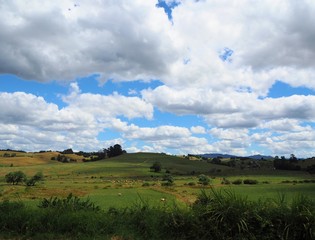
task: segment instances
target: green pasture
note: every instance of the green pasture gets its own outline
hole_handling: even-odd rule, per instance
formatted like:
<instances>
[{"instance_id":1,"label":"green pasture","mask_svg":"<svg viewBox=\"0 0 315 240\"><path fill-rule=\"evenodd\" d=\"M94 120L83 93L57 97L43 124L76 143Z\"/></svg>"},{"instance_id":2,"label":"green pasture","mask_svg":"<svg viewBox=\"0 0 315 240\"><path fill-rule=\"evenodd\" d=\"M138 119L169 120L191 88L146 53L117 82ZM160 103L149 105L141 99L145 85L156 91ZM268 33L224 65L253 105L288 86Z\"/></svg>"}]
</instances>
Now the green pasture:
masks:
<instances>
[{"instance_id":1,"label":"green pasture","mask_svg":"<svg viewBox=\"0 0 315 240\"><path fill-rule=\"evenodd\" d=\"M230 189L237 194L246 195L249 199L256 200L260 198L275 198L284 193L289 200L299 194L303 194L315 200L315 183L303 183L303 180L315 179L313 175L303 171L281 171L268 168L258 169L248 169L242 170L224 166L208 163L204 161L193 161L179 157L152 153L138 153L136 154L127 154L113 158L94 162L61 163L55 161L52 165L50 159L45 160L47 164L41 164L7 167L0 167L0 199L17 200L25 201L30 205L36 205L41 199L53 196L65 197L72 192L76 196L90 199L103 208L114 207L127 207L139 201L148 201L154 205L177 204L191 204L203 188L210 188L210 186L202 186L198 184L198 175L202 173L210 177L212 187L220 189ZM23 171L27 176L31 176L40 171L45 175L45 181L33 187L22 185L13 186L5 183L4 177L8 172ZM223 178L233 181L237 179L253 179L259 182L255 185L233 185L222 185ZM162 179L167 169L174 178L174 187L165 187L161 186ZM150 172L150 166L157 161L163 165L161 173ZM161 203L161 198L167 199ZM282 183L289 180L289 183Z\"/></svg>"}]
</instances>

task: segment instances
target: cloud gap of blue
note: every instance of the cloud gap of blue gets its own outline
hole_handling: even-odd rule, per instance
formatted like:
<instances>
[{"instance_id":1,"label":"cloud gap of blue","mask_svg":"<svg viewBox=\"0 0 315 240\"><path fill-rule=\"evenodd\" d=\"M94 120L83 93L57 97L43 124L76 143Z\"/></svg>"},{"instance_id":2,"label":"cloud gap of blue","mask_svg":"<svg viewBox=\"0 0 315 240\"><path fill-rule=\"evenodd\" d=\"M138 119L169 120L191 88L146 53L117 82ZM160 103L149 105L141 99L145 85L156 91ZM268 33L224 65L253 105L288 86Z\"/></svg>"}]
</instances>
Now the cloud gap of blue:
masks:
<instances>
[{"instance_id":1,"label":"cloud gap of blue","mask_svg":"<svg viewBox=\"0 0 315 240\"><path fill-rule=\"evenodd\" d=\"M226 62L224 61L231 61L231 56L232 56L234 52L233 50L226 47L225 47L221 53L220 53L219 57L222 61Z\"/></svg>"},{"instance_id":2,"label":"cloud gap of blue","mask_svg":"<svg viewBox=\"0 0 315 240\"><path fill-rule=\"evenodd\" d=\"M161 8L163 8L168 17L169 20L172 21L172 9L173 9L179 5L180 5L180 3L175 1L173 1L167 4L164 0L158 0L158 4L157 2L156 7Z\"/></svg>"},{"instance_id":3,"label":"cloud gap of blue","mask_svg":"<svg viewBox=\"0 0 315 240\"><path fill-rule=\"evenodd\" d=\"M315 95L315 91L311 89L304 87L293 87L288 84L283 82L279 80L277 80L273 85L269 91L268 96L269 97L273 98L288 97L294 95Z\"/></svg>"}]
</instances>

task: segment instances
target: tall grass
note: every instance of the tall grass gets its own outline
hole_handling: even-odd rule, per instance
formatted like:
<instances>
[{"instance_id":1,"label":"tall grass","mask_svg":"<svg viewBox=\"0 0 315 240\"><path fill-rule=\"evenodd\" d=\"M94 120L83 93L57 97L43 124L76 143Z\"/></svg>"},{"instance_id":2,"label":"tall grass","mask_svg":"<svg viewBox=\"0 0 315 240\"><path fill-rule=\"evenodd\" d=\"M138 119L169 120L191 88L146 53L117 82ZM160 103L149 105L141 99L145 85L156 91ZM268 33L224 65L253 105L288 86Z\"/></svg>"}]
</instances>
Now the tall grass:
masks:
<instances>
[{"instance_id":1,"label":"tall grass","mask_svg":"<svg viewBox=\"0 0 315 240\"><path fill-rule=\"evenodd\" d=\"M250 201L245 197L240 196L229 190L216 190L212 188L201 191L196 202L188 207L179 207L175 204L172 206L163 204L159 206L150 204L139 196L139 201L126 208L110 208L105 211L100 209L89 201L78 198L71 195L66 198L58 198L44 199L41 203L39 208L29 208L18 202L0 202L0 237L6 235L22 237L29 239L40 239L44 237L50 239L158 239L268 239L314 239L315 219L315 206L313 201L305 196L299 195L293 201L287 202L284 194L275 199Z\"/></svg>"}]
</instances>

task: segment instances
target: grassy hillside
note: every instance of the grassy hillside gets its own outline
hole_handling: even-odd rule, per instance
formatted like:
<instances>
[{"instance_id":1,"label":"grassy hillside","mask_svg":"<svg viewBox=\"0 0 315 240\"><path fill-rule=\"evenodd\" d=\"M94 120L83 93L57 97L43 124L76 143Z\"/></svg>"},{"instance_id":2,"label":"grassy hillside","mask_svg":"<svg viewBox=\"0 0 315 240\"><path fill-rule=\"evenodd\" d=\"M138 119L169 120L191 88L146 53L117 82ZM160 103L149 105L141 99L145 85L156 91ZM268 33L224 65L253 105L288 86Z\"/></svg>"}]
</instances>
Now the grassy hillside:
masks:
<instances>
[{"instance_id":1,"label":"grassy hillside","mask_svg":"<svg viewBox=\"0 0 315 240\"><path fill-rule=\"evenodd\" d=\"M9 166L29 166L45 164L51 164L56 163L55 161L51 161L51 158L54 157L56 158L60 153L56 152L51 152L29 153L24 152L8 151L0 151L0 166L4 166L2 167ZM82 161L82 157L75 154L65 154L68 158L74 159L78 161Z\"/></svg>"},{"instance_id":2,"label":"grassy hillside","mask_svg":"<svg viewBox=\"0 0 315 240\"><path fill-rule=\"evenodd\" d=\"M303 171L287 171L275 170L271 167L272 162L261 162L261 168L239 168L245 164L237 163L235 167L214 164L198 160L193 161L180 157L154 153L134 153L92 162L81 162L82 157L72 154L66 155L77 160L77 162L65 163L59 162L50 158L58 156L58 152L33 153L11 152L1 151L0 156L0 199L19 199L31 205L35 206L40 199L55 196L64 197L71 193L81 197L88 197L104 208L126 206L136 201L140 198L160 204L160 198L168 199L168 204L172 204L172 202L193 203L202 188L210 187L198 184L198 175L204 174L211 178L211 186L218 188L231 189L238 193L247 195L251 199L257 199L263 197L276 197L280 193L285 193L290 198L299 193L305 194L315 200L315 184L304 180L315 180L314 176ZM17 185L8 185L4 177L8 172L23 171L29 178L38 172L42 172L45 178L44 182L39 183L33 187L28 187L23 184ZM233 185L222 185L223 178L228 179L231 183L238 179L253 179L258 181L257 185ZM170 173L174 178L174 186L164 188L161 183L166 172ZM161 162L162 170L159 174L149 170L154 162ZM11 157L4 157L5 153Z\"/></svg>"}]
</instances>

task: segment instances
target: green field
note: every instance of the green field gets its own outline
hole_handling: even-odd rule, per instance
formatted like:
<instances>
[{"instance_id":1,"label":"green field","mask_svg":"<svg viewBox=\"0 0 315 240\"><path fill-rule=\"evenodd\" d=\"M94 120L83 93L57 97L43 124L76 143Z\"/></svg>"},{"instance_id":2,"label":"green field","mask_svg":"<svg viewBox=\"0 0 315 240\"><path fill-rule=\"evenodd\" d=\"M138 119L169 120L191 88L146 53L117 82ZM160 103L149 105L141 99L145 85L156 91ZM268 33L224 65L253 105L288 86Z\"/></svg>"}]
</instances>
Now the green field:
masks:
<instances>
[{"instance_id":1,"label":"green field","mask_svg":"<svg viewBox=\"0 0 315 240\"><path fill-rule=\"evenodd\" d=\"M112 240L135 239L275 239L313 239L315 232L314 202L315 198L315 176L305 171L292 171L274 170L272 161L259 162L261 167L250 168L258 164L248 161L238 161L235 166L218 165L196 159L190 160L186 158L153 153L143 153L127 154L102 160L89 162L83 161L82 157L72 154L66 156L75 160L65 164L54 160L59 153L55 152L36 153L6 152L0 151L0 239L108 239ZM40 171L45 178L34 186L27 186L27 181L14 185L6 182L7 173L21 171L30 179ZM154 172L149 168L157 161L162 165L161 172ZM201 177L211 182L207 185L202 185L199 181ZM165 179L173 179L172 186L165 186ZM256 184L243 184L249 182Z\"/></svg>"},{"instance_id":2,"label":"green field","mask_svg":"<svg viewBox=\"0 0 315 240\"><path fill-rule=\"evenodd\" d=\"M284 193L289 201L301 193L315 200L315 183L305 183L304 180L315 180L314 176L304 171L285 171L275 170L268 164L260 169L240 169L221 165L217 165L197 160L193 161L181 157L152 153L144 153L126 154L113 158L92 162L82 162L79 156L73 155L79 160L75 163L63 163L52 161L50 157L58 155L54 152L42 153L18 153L13 157L3 157L0 153L0 200L20 200L34 207L44 198L55 196L64 197L71 193L77 196L90 199L103 208L118 207L126 207L141 201L147 201L155 205L176 204L181 205L190 204L194 202L201 189L213 187L220 189L228 189L254 200L261 198L275 198ZM4 177L8 172L23 171L27 176L31 176L40 171L44 174L44 181L32 187L28 187L23 184L15 185L6 184ZM255 179L259 183L254 185L233 185L222 185L223 178L227 179L232 182L237 179ZM162 178L166 171L174 177L174 186L168 187L161 186ZM198 182L198 177L201 173L211 177L210 186L201 186ZM162 165L161 173L150 172L150 166L157 161ZM162 198L167 199L162 203Z\"/></svg>"}]
</instances>

